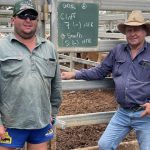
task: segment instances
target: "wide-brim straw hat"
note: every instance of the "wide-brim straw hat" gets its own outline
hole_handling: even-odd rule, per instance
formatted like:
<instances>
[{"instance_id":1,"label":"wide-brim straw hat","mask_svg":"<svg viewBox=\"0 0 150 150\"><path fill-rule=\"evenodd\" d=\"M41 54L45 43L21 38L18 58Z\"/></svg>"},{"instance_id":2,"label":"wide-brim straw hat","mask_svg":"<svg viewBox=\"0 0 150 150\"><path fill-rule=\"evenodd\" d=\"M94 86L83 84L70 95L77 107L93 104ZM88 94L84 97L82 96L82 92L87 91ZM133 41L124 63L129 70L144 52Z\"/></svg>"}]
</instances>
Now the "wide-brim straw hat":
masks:
<instances>
[{"instance_id":1,"label":"wide-brim straw hat","mask_svg":"<svg viewBox=\"0 0 150 150\"><path fill-rule=\"evenodd\" d=\"M121 33L125 34L126 26L140 26L144 25L146 30L147 36L150 36L150 23L149 21L145 21L144 18L144 17L141 11L139 10L135 10L133 11L132 11L128 18L125 22L126 23L122 23L118 24L117 29L118 27L118 29Z\"/></svg>"}]
</instances>

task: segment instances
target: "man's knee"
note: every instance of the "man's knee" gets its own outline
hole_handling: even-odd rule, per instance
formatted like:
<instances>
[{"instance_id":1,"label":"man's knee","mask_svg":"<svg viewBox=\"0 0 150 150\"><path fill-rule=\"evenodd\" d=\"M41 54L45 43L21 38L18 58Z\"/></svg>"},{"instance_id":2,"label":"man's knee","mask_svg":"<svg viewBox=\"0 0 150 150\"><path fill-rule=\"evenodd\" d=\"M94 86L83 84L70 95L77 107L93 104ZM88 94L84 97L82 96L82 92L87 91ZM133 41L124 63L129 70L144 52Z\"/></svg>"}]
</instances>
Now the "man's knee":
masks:
<instances>
[{"instance_id":1,"label":"man's knee","mask_svg":"<svg viewBox=\"0 0 150 150\"><path fill-rule=\"evenodd\" d=\"M99 139L98 144L98 146L99 150L112 150L111 144L109 144L109 142L105 140L101 139Z\"/></svg>"},{"instance_id":2,"label":"man's knee","mask_svg":"<svg viewBox=\"0 0 150 150\"><path fill-rule=\"evenodd\" d=\"M108 139L105 139L101 138L100 140L99 138L98 145L99 150L116 150L119 144L116 143Z\"/></svg>"}]
</instances>

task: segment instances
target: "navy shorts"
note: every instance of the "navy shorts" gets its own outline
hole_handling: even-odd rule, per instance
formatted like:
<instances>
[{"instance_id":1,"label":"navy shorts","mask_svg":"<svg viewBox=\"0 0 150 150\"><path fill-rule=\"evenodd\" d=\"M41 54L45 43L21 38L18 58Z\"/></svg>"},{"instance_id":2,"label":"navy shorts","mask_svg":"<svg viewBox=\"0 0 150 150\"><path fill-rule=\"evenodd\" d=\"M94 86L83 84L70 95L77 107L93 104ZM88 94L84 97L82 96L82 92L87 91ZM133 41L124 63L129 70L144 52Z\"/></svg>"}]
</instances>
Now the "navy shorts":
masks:
<instances>
[{"instance_id":1,"label":"navy shorts","mask_svg":"<svg viewBox=\"0 0 150 150\"><path fill-rule=\"evenodd\" d=\"M50 124L45 127L40 129L21 129L7 128L5 135L5 139L1 140L0 141L0 146L4 147L17 148L23 148L25 144L25 142L27 142L33 144L37 144L45 142L50 140L54 137L54 133L51 125Z\"/></svg>"}]
</instances>

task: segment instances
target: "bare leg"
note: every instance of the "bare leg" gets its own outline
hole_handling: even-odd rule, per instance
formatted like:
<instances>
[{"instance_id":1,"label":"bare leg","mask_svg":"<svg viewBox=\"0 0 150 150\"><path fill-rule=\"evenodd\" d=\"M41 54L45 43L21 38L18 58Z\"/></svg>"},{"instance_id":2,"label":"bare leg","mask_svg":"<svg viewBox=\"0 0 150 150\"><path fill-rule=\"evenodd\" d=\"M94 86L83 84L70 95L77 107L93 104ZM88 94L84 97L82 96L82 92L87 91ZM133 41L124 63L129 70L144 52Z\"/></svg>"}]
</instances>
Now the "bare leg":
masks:
<instances>
[{"instance_id":1,"label":"bare leg","mask_svg":"<svg viewBox=\"0 0 150 150\"><path fill-rule=\"evenodd\" d=\"M47 142L43 142L45 143L35 144L28 143L27 146L27 150L47 150L48 149L48 145ZM0 150L1 150L1 149L0 148Z\"/></svg>"},{"instance_id":2,"label":"bare leg","mask_svg":"<svg viewBox=\"0 0 150 150\"><path fill-rule=\"evenodd\" d=\"M0 147L0 150L15 150L15 148L2 147Z\"/></svg>"}]
</instances>

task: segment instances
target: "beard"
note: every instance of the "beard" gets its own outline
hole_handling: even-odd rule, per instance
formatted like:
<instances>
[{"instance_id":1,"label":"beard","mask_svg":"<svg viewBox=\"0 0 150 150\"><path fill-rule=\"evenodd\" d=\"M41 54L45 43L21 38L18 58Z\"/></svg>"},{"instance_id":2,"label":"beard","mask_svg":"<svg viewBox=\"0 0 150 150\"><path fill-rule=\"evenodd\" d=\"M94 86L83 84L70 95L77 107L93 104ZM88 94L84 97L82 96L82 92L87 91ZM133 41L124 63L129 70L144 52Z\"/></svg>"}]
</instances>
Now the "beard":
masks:
<instances>
[{"instance_id":1,"label":"beard","mask_svg":"<svg viewBox=\"0 0 150 150\"><path fill-rule=\"evenodd\" d=\"M36 27L35 29L30 31L31 32L22 31L24 30L19 30L15 28L14 29L15 33L19 36L24 39L30 39L35 36L36 31Z\"/></svg>"}]
</instances>

